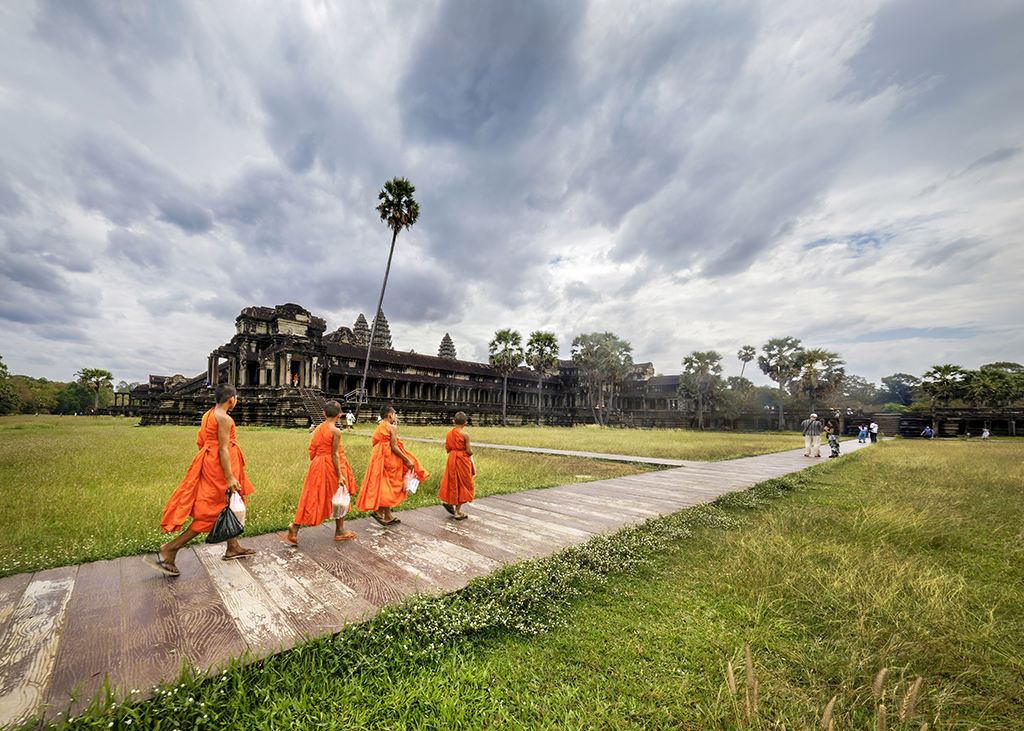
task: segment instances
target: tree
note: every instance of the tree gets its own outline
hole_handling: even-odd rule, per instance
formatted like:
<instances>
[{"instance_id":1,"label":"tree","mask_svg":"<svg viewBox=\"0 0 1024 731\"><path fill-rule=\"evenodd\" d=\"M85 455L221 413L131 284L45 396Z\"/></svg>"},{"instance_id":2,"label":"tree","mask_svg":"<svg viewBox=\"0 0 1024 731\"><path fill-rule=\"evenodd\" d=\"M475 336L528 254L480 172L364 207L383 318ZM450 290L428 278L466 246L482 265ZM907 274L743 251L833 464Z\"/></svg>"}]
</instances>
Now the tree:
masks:
<instances>
[{"instance_id":1,"label":"tree","mask_svg":"<svg viewBox=\"0 0 1024 731\"><path fill-rule=\"evenodd\" d=\"M993 370L1002 371L1014 375L1024 375L1024 366L1015 362L994 362L996 363L985 364L980 367L980 370Z\"/></svg>"},{"instance_id":2,"label":"tree","mask_svg":"<svg viewBox=\"0 0 1024 731\"><path fill-rule=\"evenodd\" d=\"M13 409L14 393L14 389L7 366L3 363L2 356L0 356L0 413L8 413L10 409Z\"/></svg>"},{"instance_id":3,"label":"tree","mask_svg":"<svg viewBox=\"0 0 1024 731\"><path fill-rule=\"evenodd\" d=\"M1015 376L1004 370L983 368L976 371L967 371L962 378L961 387L962 396L976 406L1005 406L1017 398L1017 385Z\"/></svg>"},{"instance_id":4,"label":"tree","mask_svg":"<svg viewBox=\"0 0 1024 731\"><path fill-rule=\"evenodd\" d=\"M505 329L496 332L495 336L489 344L489 364L503 376L502 425L506 427L507 383L507 378L518 369L524 358L524 353L521 346L521 334L511 329Z\"/></svg>"},{"instance_id":5,"label":"tree","mask_svg":"<svg viewBox=\"0 0 1024 731\"><path fill-rule=\"evenodd\" d=\"M731 428L735 426L735 419L742 414L744 407L750 405L756 392L754 385L750 380L740 376L730 376L724 382L725 388L719 391L715 398L715 404L720 414L725 418L729 419Z\"/></svg>"},{"instance_id":6,"label":"tree","mask_svg":"<svg viewBox=\"0 0 1024 731\"><path fill-rule=\"evenodd\" d=\"M878 403L879 392L873 383L858 375L846 374L839 389L846 406L854 406L862 407L871 404Z\"/></svg>"},{"instance_id":7,"label":"tree","mask_svg":"<svg viewBox=\"0 0 1024 731\"><path fill-rule=\"evenodd\" d=\"M108 389L112 388L112 381L113 375L109 371L95 368L84 368L76 373L79 383L87 386L95 391L94 413L98 412L99 395L101 389Z\"/></svg>"},{"instance_id":8,"label":"tree","mask_svg":"<svg viewBox=\"0 0 1024 731\"><path fill-rule=\"evenodd\" d=\"M449 333L445 333L438 350L438 357L448 359L457 359L457 352Z\"/></svg>"},{"instance_id":9,"label":"tree","mask_svg":"<svg viewBox=\"0 0 1024 731\"><path fill-rule=\"evenodd\" d=\"M721 380L722 367L720 362L722 358L721 353L713 351L694 351L684 358L682 362L684 369L680 382L680 386L697 398L698 408L698 428L704 430L704 401L713 395Z\"/></svg>"},{"instance_id":10,"label":"tree","mask_svg":"<svg viewBox=\"0 0 1024 731\"><path fill-rule=\"evenodd\" d=\"M633 367L633 361L631 356L632 346L611 332L582 334L574 339L572 346L572 357L575 364L586 375L588 400L596 423L602 426L607 424L607 409L602 416L597 410L598 402L605 403L605 387L608 389L607 408L611 409L615 395L615 385L622 382Z\"/></svg>"},{"instance_id":11,"label":"tree","mask_svg":"<svg viewBox=\"0 0 1024 731\"><path fill-rule=\"evenodd\" d=\"M770 339L762 347L763 355L758 358L758 364L763 373L778 383L778 400L779 404L778 423L778 428L781 432L785 428L783 399L784 395L784 389L799 373L802 361L803 350L800 340L792 337Z\"/></svg>"},{"instance_id":12,"label":"tree","mask_svg":"<svg viewBox=\"0 0 1024 731\"><path fill-rule=\"evenodd\" d=\"M538 406L537 425L541 424L542 388L542 379L545 374L553 370L557 363L558 347L555 335L549 332L535 331L530 336L525 349L525 358L527 363L536 370L538 377Z\"/></svg>"},{"instance_id":13,"label":"tree","mask_svg":"<svg viewBox=\"0 0 1024 731\"><path fill-rule=\"evenodd\" d=\"M370 355L374 339L374 332L382 312L382 303L388 279L397 236L401 229L409 230L419 217L419 206L412 196L416 188L406 179L397 177L385 183L378 196L380 203L376 209L380 215L381 220L387 224L393 233L387 264L372 328L368 340L367 351L356 414L357 418L365 394L366 382L370 361Z\"/></svg>"},{"instance_id":14,"label":"tree","mask_svg":"<svg viewBox=\"0 0 1024 731\"><path fill-rule=\"evenodd\" d=\"M921 386L922 390L931 397L931 409L932 429L938 430L936 409L938 400L942 400L947 407L950 400L960 395L961 381L966 372L961 367L950 364L946 364L933 367L923 375Z\"/></svg>"},{"instance_id":15,"label":"tree","mask_svg":"<svg viewBox=\"0 0 1024 731\"><path fill-rule=\"evenodd\" d=\"M805 350L801 359L800 374L799 378L792 386L791 392L795 395L800 392L808 394L810 412L816 411L816 399L827 397L837 390L845 375L844 362L837 353L821 349Z\"/></svg>"},{"instance_id":16,"label":"tree","mask_svg":"<svg viewBox=\"0 0 1024 731\"><path fill-rule=\"evenodd\" d=\"M740 377L743 377L745 366L747 363L755 359L756 355L756 350L754 346L749 345L745 345L740 348L737 354L738 359L742 362Z\"/></svg>"},{"instance_id":17,"label":"tree","mask_svg":"<svg viewBox=\"0 0 1024 731\"><path fill-rule=\"evenodd\" d=\"M881 380L889 402L895 402L908 407L912 403L914 389L920 385L921 380L913 375L902 373L895 373L890 376L884 377Z\"/></svg>"},{"instance_id":18,"label":"tree","mask_svg":"<svg viewBox=\"0 0 1024 731\"><path fill-rule=\"evenodd\" d=\"M77 382L73 382L66 385L59 393L57 397L57 408L60 413L76 414L81 413L87 410L93 398L89 388Z\"/></svg>"}]
</instances>

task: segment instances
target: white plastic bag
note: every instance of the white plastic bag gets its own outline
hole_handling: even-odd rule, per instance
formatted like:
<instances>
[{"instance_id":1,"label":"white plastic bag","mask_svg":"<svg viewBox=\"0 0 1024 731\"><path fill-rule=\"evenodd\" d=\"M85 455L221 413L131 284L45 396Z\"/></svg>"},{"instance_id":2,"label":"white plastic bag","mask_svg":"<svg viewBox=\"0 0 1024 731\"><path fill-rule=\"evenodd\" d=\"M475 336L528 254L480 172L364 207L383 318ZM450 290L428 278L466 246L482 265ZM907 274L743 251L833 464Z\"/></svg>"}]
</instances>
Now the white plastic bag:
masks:
<instances>
[{"instance_id":1,"label":"white plastic bag","mask_svg":"<svg viewBox=\"0 0 1024 731\"><path fill-rule=\"evenodd\" d=\"M414 494L418 488L419 482L412 470L406 472L404 479L403 490L408 494Z\"/></svg>"},{"instance_id":2,"label":"white plastic bag","mask_svg":"<svg viewBox=\"0 0 1024 731\"><path fill-rule=\"evenodd\" d=\"M339 486L339 487L332 499L332 508L331 519L336 520L342 518L348 513L350 505L351 498L345 486Z\"/></svg>"},{"instance_id":3,"label":"white plastic bag","mask_svg":"<svg viewBox=\"0 0 1024 731\"><path fill-rule=\"evenodd\" d=\"M472 466L472 470L471 474L474 476L478 475L477 474L477 470L474 459L471 455L470 459Z\"/></svg>"},{"instance_id":4,"label":"white plastic bag","mask_svg":"<svg viewBox=\"0 0 1024 731\"><path fill-rule=\"evenodd\" d=\"M229 504L230 508L240 523L244 526L246 513L246 507L244 502L238 492L233 492L231 495Z\"/></svg>"}]
</instances>

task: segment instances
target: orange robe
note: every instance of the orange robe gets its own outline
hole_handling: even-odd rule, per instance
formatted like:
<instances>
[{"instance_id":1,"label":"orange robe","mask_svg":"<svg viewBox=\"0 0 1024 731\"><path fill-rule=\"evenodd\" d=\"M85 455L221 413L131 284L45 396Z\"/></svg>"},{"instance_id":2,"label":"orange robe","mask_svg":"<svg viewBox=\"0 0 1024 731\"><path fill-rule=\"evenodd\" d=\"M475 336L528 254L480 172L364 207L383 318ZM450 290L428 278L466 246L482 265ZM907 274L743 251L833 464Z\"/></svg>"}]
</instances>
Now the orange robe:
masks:
<instances>
[{"instance_id":1,"label":"orange robe","mask_svg":"<svg viewBox=\"0 0 1024 731\"><path fill-rule=\"evenodd\" d=\"M466 441L464 436L458 428L453 428L446 435L445 446L448 456L444 474L441 479L438 497L441 502L452 505L459 505L472 502L474 495L473 464L470 457L466 452Z\"/></svg>"},{"instance_id":2,"label":"orange robe","mask_svg":"<svg viewBox=\"0 0 1024 731\"><path fill-rule=\"evenodd\" d=\"M307 448L311 463L309 467L293 522L297 525L317 526L332 515L332 498L338 489L339 483L333 460L333 437L329 423L323 422L316 429ZM342 474L345 478L349 494L355 495L359 487L350 466L345 457L343 448L339 443L339 457Z\"/></svg>"},{"instance_id":3,"label":"orange robe","mask_svg":"<svg viewBox=\"0 0 1024 731\"><path fill-rule=\"evenodd\" d=\"M220 460L218 446L218 428L213 408L203 415L197 438L198 451L179 486L174 490L163 511L161 527L164 532L178 532L190 515L193 519L189 528L199 533L209 533L226 503L227 482ZM239 493L243 498L255 490L244 474L244 458L235 440L235 427L232 419L228 448L232 472L240 483Z\"/></svg>"},{"instance_id":4,"label":"orange robe","mask_svg":"<svg viewBox=\"0 0 1024 731\"><path fill-rule=\"evenodd\" d=\"M376 510L381 507L397 507L407 496L403 489L406 467L401 458L392 452L390 442L391 432L387 421L381 421L372 436L372 451L357 502L358 511L367 511ZM414 464L414 474L421 483L430 477L417 460L398 439L397 446Z\"/></svg>"}]
</instances>

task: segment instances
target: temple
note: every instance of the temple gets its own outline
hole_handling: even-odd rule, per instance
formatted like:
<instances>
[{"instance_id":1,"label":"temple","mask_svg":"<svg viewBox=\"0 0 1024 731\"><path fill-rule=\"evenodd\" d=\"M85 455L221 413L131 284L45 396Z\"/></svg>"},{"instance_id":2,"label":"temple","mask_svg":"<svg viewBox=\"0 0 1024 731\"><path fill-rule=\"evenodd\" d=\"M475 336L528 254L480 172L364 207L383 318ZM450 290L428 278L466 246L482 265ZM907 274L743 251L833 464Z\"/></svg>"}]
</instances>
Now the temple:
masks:
<instances>
[{"instance_id":1,"label":"temple","mask_svg":"<svg viewBox=\"0 0 1024 731\"><path fill-rule=\"evenodd\" d=\"M212 402L212 386L227 382L237 387L240 399L232 414L239 425L305 427L320 420L323 402L333 398L354 411L358 403L369 329L362 314L353 328L343 327L326 334L326 322L295 303L271 307L247 307L238 315L232 341L211 351L205 372L193 377L155 375L128 395L145 424L196 424ZM501 424L503 377L488 364L457 360L454 343L446 332L437 357L392 349L387 320L381 315L376 327L361 418L374 415L382 403L392 403L407 424L448 424L454 412L465 411L476 425ZM513 426L537 421L539 397L541 424L566 426L594 420L572 360L559 360L555 372L542 377L539 392L537 372L523 366L507 378L507 423ZM646 426L685 426L690 422L676 393L679 376L655 377L652 363L638 364L619 388L615 414Z\"/></svg>"}]
</instances>

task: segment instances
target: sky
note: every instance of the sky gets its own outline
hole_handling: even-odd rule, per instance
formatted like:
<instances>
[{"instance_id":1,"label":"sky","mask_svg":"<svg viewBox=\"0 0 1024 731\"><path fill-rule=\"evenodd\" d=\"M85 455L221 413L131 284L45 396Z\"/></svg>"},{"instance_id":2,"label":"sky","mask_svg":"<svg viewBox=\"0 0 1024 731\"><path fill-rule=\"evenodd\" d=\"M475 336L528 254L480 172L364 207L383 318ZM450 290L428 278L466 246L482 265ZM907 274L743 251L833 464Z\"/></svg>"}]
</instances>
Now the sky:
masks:
<instances>
[{"instance_id":1,"label":"sky","mask_svg":"<svg viewBox=\"0 0 1024 731\"><path fill-rule=\"evenodd\" d=\"M738 348L785 336L841 354L848 372L875 382L895 372L920 375L933 365L1024 361L1021 314L1024 262L1024 4L1016 0L792 0L483 2L479 0L309 1L288 0L117 2L106 0L5 0L0 5L0 355L10 372L66 382L81 368L104 368L118 381L204 372L209 352L230 340L241 308L296 303L327 321L328 332L373 314L392 236L375 209L384 181L403 176L415 185L420 219L398 236L384 303L395 348L433 355L448 332L462 360L484 362L497 329L553 332L566 359L578 334L611 331L632 344L634 360L671 375L694 350L722 352L725 376L739 374ZM751 363L744 374L768 382Z\"/></svg>"}]
</instances>

